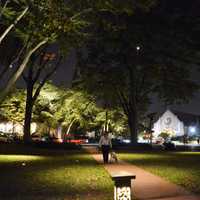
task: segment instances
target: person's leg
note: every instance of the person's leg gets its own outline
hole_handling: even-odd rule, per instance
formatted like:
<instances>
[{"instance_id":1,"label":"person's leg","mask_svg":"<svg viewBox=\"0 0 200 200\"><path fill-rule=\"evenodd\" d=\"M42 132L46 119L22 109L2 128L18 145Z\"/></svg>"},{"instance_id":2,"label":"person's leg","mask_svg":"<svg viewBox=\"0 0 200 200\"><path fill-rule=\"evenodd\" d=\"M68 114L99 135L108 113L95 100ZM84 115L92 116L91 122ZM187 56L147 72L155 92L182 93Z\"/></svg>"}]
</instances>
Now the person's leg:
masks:
<instances>
[{"instance_id":1,"label":"person's leg","mask_svg":"<svg viewBox=\"0 0 200 200\"><path fill-rule=\"evenodd\" d=\"M102 150L103 160L105 164L106 162L106 146L102 145Z\"/></svg>"},{"instance_id":2,"label":"person's leg","mask_svg":"<svg viewBox=\"0 0 200 200\"><path fill-rule=\"evenodd\" d=\"M105 163L108 163L109 157L109 151L110 147L109 146L105 146Z\"/></svg>"}]
</instances>

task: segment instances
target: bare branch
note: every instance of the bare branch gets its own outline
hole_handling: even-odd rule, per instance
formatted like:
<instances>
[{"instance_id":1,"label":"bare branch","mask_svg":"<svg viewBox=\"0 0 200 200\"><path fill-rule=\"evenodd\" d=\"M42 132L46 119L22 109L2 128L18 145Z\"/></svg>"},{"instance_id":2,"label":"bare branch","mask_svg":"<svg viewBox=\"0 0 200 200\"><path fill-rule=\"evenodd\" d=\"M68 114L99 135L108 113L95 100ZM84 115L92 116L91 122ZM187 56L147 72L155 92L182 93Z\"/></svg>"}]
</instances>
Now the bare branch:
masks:
<instances>
[{"instance_id":1,"label":"bare branch","mask_svg":"<svg viewBox=\"0 0 200 200\"><path fill-rule=\"evenodd\" d=\"M62 57L60 57L55 65L49 72L49 73L46 74L46 75L40 83L37 89L36 90L34 95L33 96L33 100L34 102L37 98L41 90L41 89L52 74L57 70L60 65L60 63L62 59Z\"/></svg>"}]
</instances>

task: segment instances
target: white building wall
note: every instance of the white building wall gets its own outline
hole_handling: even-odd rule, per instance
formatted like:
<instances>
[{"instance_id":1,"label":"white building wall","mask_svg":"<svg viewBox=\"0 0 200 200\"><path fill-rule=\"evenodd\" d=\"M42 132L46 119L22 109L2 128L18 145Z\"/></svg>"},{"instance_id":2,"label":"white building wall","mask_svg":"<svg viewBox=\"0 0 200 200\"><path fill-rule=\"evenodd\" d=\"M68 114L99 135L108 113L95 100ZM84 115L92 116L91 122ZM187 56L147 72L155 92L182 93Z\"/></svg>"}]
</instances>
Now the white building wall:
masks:
<instances>
[{"instance_id":1,"label":"white building wall","mask_svg":"<svg viewBox=\"0 0 200 200\"><path fill-rule=\"evenodd\" d=\"M6 133L18 133L19 135L23 135L23 125L19 123L7 122L0 122L0 131ZM35 123L31 123L31 134L35 132L36 132L37 124Z\"/></svg>"},{"instance_id":2,"label":"white building wall","mask_svg":"<svg viewBox=\"0 0 200 200\"><path fill-rule=\"evenodd\" d=\"M169 110L167 110L158 120L158 121L154 123L153 128L154 134L153 132L154 137L158 137L158 136L161 132L168 131L174 132L175 136L179 136L184 135L184 126L183 122L181 122L175 114L174 114Z\"/></svg>"}]
</instances>

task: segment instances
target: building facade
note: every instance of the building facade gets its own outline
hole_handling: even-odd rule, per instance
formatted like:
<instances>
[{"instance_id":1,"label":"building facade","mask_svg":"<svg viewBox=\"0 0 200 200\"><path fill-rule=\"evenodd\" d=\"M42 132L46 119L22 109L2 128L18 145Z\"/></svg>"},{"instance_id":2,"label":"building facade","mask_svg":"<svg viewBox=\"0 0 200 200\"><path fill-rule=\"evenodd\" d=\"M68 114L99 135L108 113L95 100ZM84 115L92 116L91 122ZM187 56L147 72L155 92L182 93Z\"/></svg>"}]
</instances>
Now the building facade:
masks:
<instances>
[{"instance_id":1,"label":"building facade","mask_svg":"<svg viewBox=\"0 0 200 200\"><path fill-rule=\"evenodd\" d=\"M23 124L9 121L1 121L0 124L0 132L11 134L16 134L20 136L23 136ZM31 134L35 132L37 127L37 124L35 123L31 123Z\"/></svg>"},{"instance_id":2,"label":"building facade","mask_svg":"<svg viewBox=\"0 0 200 200\"><path fill-rule=\"evenodd\" d=\"M200 116L182 112L172 111L168 109L164 113L159 116L153 125L153 135L154 137L158 137L162 132L170 132L172 136L181 136L185 135L190 136L195 136L195 135L199 136L200 132L200 128L199 124Z\"/></svg>"}]
</instances>

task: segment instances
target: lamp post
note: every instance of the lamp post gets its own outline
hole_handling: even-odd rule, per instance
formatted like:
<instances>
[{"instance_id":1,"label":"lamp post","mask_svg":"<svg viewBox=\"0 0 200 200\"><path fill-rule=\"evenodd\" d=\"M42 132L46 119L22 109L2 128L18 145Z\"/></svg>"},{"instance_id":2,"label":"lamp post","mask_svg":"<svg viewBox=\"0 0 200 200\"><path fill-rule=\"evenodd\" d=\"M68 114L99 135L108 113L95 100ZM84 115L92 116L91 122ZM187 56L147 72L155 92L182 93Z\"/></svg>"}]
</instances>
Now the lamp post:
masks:
<instances>
[{"instance_id":1,"label":"lamp post","mask_svg":"<svg viewBox=\"0 0 200 200\"><path fill-rule=\"evenodd\" d=\"M111 175L112 179L113 180L115 185L114 188L114 200L132 200L131 189L131 180L136 178L136 176L131 174L129 174L125 172L120 172L117 174L113 174Z\"/></svg>"}]
</instances>

